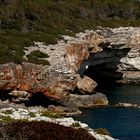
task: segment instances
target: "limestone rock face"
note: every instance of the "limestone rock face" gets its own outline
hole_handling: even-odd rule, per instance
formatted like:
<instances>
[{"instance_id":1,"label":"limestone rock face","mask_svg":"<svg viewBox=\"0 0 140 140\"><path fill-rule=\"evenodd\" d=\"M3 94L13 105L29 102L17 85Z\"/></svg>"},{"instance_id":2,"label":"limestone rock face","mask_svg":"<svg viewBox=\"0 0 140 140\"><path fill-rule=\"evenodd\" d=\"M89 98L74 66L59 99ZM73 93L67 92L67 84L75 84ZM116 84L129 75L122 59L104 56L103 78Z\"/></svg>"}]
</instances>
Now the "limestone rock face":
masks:
<instances>
[{"instance_id":1,"label":"limestone rock face","mask_svg":"<svg viewBox=\"0 0 140 140\"><path fill-rule=\"evenodd\" d=\"M134 82L139 83L140 79L139 76L137 77L134 75L139 75L140 71L140 28L138 27L120 27L115 29L109 28L100 28L94 31L88 31L88 30L83 33L81 33L77 34L75 39L69 40L68 44L79 43L79 47L81 43L82 49L80 50L84 50L79 53L75 51L69 51L72 53L67 52L66 56L70 54L69 58L67 62L69 65L69 69L76 72L78 68L78 73L82 75L84 75L86 70L90 67L93 69L97 69L98 66L99 72L98 74L92 74L94 75L98 75L100 76L96 78L93 76L92 78L98 79L99 77L103 77L109 70L108 74L109 74L106 78L111 75L111 76L116 77L119 75L117 80L121 80L127 82ZM70 49L73 50L77 48L78 47L73 45ZM77 55L77 53L79 54L81 55ZM93 73L96 71L92 71ZM82 48L84 47L85 49ZM68 49L70 48L65 48ZM87 57L82 57L85 56Z\"/></svg>"},{"instance_id":2,"label":"limestone rock face","mask_svg":"<svg viewBox=\"0 0 140 140\"><path fill-rule=\"evenodd\" d=\"M43 95L50 100L56 101L60 103L65 108L61 107L67 112L73 112L80 113L78 112L77 103L75 106L75 100L74 102L70 100L70 93L76 91L74 90L78 88L82 95L83 94L91 94L97 85L93 80L86 76L85 75L82 79L78 74L64 74L53 72L48 71L48 68L45 68L44 66L32 64L30 63L23 63L18 65L13 63L7 63L9 64L0 65L0 88L1 90L5 90L12 91L8 94L12 97L12 101L17 103L29 101L29 99L37 93L39 93ZM59 108L55 106L55 109L59 110Z\"/></svg>"},{"instance_id":3,"label":"limestone rock face","mask_svg":"<svg viewBox=\"0 0 140 140\"><path fill-rule=\"evenodd\" d=\"M79 78L79 79L77 83L77 88L81 91L79 92L85 94L87 92L88 93L92 93L96 87L97 85L97 83L93 80L90 78L86 76L82 77L84 78Z\"/></svg>"},{"instance_id":4,"label":"limestone rock face","mask_svg":"<svg viewBox=\"0 0 140 140\"><path fill-rule=\"evenodd\" d=\"M114 28L100 28L94 31L92 30L86 30L85 32L76 34L76 38L72 37L64 36L64 42L63 40L58 42L58 44L46 46L40 43L36 43L35 46L28 47L26 51L28 55L31 51L39 50L49 55L49 58L46 58L50 63L51 64L47 69L52 72L53 71L63 74L67 75L68 79L77 73L81 75L84 75L86 70L92 67L96 69L98 67L102 68L100 72L99 71L99 76L106 75L106 74L108 70L109 75L116 77L117 74L119 75L120 74L114 72L118 72L122 74L122 76L117 79L121 80L121 79L129 82L133 81L133 76L135 72L139 72L140 68L140 28L138 27L121 27L113 29ZM87 75L88 76L95 80L97 79L93 76ZM138 77L137 80L134 76L134 81L138 82ZM93 74L96 71L92 71ZM92 75L96 75L96 73Z\"/></svg>"},{"instance_id":5,"label":"limestone rock face","mask_svg":"<svg viewBox=\"0 0 140 140\"><path fill-rule=\"evenodd\" d=\"M40 93L51 99L55 100L59 100L67 98L68 94L67 93L67 89L68 91L70 87L71 89L72 82L69 81L69 84L67 81L59 80L60 77L56 76L56 78L53 74L49 75L48 71L42 66L29 63L22 63L22 65L17 65L13 63L7 63L9 64L0 65L0 89L3 90L13 90L10 94L10 95L24 98L25 97L26 99L27 95L29 97L36 93ZM26 94L26 98L25 96L25 92Z\"/></svg>"},{"instance_id":6,"label":"limestone rock face","mask_svg":"<svg viewBox=\"0 0 140 140\"><path fill-rule=\"evenodd\" d=\"M74 44L70 44L67 48L66 57L67 57L67 61L69 65L69 70L70 72L74 72L78 70L79 69L82 62L89 57L89 55L88 46L86 44L82 43L72 43Z\"/></svg>"}]
</instances>

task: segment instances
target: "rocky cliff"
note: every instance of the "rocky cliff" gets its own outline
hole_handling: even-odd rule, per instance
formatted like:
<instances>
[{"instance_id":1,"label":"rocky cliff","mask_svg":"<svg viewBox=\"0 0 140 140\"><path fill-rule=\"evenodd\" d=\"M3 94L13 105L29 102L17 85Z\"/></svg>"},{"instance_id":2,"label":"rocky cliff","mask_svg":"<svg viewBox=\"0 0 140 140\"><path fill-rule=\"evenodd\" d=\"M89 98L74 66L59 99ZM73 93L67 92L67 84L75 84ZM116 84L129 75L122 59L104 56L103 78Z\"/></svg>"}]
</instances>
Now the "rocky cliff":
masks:
<instances>
[{"instance_id":1,"label":"rocky cliff","mask_svg":"<svg viewBox=\"0 0 140 140\"><path fill-rule=\"evenodd\" d=\"M109 28L97 30L92 32L92 35L88 38L90 38L89 42L91 43L92 41L98 43L96 46L91 44L88 46L93 46L91 50L90 51L90 57L83 62L80 67L79 72L83 74L85 74L89 76L95 80L101 82L105 80L106 82L110 80L113 81L123 82L128 83L134 82L135 83L139 83L140 78L139 75L140 69L139 65L140 61L139 62L140 53L139 55L140 45L140 41L139 43L140 37L140 28L126 27L127 28L119 27L121 28L111 29ZM99 39L98 40L94 40L95 36Z\"/></svg>"},{"instance_id":2,"label":"rocky cliff","mask_svg":"<svg viewBox=\"0 0 140 140\"><path fill-rule=\"evenodd\" d=\"M14 102L27 101L31 99L36 95L40 95L44 98L49 99L45 101L49 105L52 100L56 105L60 104L64 106L70 107L74 109L76 106L84 106L84 102L86 102L85 107L100 105L107 105L108 103L107 98L101 94L90 95L96 92L94 91L96 86L102 83L106 83L110 81L117 82L140 82L140 46L140 28L134 27L122 27L113 29L111 28L101 28L101 26L98 30L92 31L87 30L83 33L76 34L76 37L63 36L63 40L59 41L58 44L45 46L43 43L38 42L34 42L33 46L26 48L24 59L29 54L34 51L39 50L44 53L46 53L50 56L42 59L48 60L50 62L50 66L42 66L24 62L21 64L8 63L6 64L0 65L0 87L1 91L7 91L0 93L8 94L5 98L7 97Z\"/></svg>"},{"instance_id":3,"label":"rocky cliff","mask_svg":"<svg viewBox=\"0 0 140 140\"><path fill-rule=\"evenodd\" d=\"M85 31L85 33L81 33L77 34L77 39L70 39L72 40L68 43L72 43L65 49L73 51L73 53L68 51L66 55L67 57L69 68L71 71L75 71L81 75L86 75L98 82L102 82L104 80L110 80L122 82L139 82L139 77L140 63L139 59L140 55L139 53L140 47L140 28L134 27L121 27L119 28L114 28L116 29L108 28L99 28L98 30L94 31ZM77 53L77 50L80 50L79 53ZM80 49L78 48L81 47Z\"/></svg>"}]
</instances>

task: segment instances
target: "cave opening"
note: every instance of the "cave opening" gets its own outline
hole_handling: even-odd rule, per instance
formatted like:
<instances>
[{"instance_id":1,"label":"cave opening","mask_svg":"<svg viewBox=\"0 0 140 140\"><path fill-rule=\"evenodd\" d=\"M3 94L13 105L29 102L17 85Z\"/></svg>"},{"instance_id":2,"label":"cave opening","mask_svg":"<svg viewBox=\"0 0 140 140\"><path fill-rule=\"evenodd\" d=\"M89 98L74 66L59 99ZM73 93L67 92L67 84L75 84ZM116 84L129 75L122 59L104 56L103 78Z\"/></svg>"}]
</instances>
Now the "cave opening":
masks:
<instances>
[{"instance_id":1,"label":"cave opening","mask_svg":"<svg viewBox=\"0 0 140 140\"><path fill-rule=\"evenodd\" d=\"M37 106L48 107L50 105L58 106L60 103L57 101L52 99L52 100L48 98L44 95L41 93L36 93L34 94L30 97L28 101L25 102L25 106L30 107Z\"/></svg>"},{"instance_id":2,"label":"cave opening","mask_svg":"<svg viewBox=\"0 0 140 140\"><path fill-rule=\"evenodd\" d=\"M11 100L12 98L12 97L9 93L12 91L10 90L0 90L0 100L2 101Z\"/></svg>"},{"instance_id":3,"label":"cave opening","mask_svg":"<svg viewBox=\"0 0 140 140\"><path fill-rule=\"evenodd\" d=\"M98 86L99 87L103 85L117 84L117 80L118 81L122 80L123 76L123 74L119 67L121 64L121 60L122 58L127 56L127 55L130 50L130 48L125 48L119 49L115 48L102 48L104 49L100 52L95 53L90 55L90 57L82 63L80 69L76 72L82 76L86 75L92 79L97 82Z\"/></svg>"},{"instance_id":4,"label":"cave opening","mask_svg":"<svg viewBox=\"0 0 140 140\"><path fill-rule=\"evenodd\" d=\"M23 104L24 106L29 107L33 107L37 106L48 107L50 105L52 105L57 106L61 104L57 101L52 99L47 98L46 96L41 93L36 93L32 95L32 96L27 99L28 98L22 98L13 96L9 94L10 92L11 94L12 90L0 90L0 101L7 103ZM7 102L4 101L9 101Z\"/></svg>"},{"instance_id":5,"label":"cave opening","mask_svg":"<svg viewBox=\"0 0 140 140\"><path fill-rule=\"evenodd\" d=\"M85 75L91 78L97 82L99 86L100 85L104 85L115 84L116 82L117 81L122 79L123 74L120 72L115 71L114 69L110 69L106 67L104 66L106 65L101 65L94 67L95 66L91 66L84 72L84 76Z\"/></svg>"}]
</instances>

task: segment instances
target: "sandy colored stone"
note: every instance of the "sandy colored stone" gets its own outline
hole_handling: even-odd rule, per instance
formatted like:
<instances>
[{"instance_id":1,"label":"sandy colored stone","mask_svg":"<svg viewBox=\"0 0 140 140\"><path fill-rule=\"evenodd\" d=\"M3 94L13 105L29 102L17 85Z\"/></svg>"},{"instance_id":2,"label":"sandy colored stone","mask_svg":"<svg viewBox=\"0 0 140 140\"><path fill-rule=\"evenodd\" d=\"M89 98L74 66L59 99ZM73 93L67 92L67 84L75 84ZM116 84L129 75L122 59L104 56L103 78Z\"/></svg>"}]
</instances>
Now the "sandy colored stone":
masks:
<instances>
[{"instance_id":1,"label":"sandy colored stone","mask_svg":"<svg viewBox=\"0 0 140 140\"><path fill-rule=\"evenodd\" d=\"M85 93L92 93L96 87L97 85L97 83L93 80L90 78L86 76L82 77L84 78L79 78L78 82L77 83L77 87L79 91L80 89L80 92L84 94Z\"/></svg>"}]
</instances>

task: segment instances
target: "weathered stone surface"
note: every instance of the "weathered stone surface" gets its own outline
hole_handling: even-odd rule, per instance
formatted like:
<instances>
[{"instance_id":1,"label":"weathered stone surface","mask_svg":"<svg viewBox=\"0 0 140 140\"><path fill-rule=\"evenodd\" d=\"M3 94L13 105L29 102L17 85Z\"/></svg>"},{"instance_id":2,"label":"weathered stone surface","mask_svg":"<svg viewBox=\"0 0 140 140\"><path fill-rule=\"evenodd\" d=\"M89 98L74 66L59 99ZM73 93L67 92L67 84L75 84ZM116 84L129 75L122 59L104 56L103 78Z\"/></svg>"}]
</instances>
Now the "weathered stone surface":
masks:
<instances>
[{"instance_id":1,"label":"weathered stone surface","mask_svg":"<svg viewBox=\"0 0 140 140\"><path fill-rule=\"evenodd\" d=\"M74 44L70 44L67 48L66 57L67 57L67 61L69 65L69 70L70 72L74 72L78 70L79 69L82 62L89 57L89 53L87 44L77 43L72 43Z\"/></svg>"},{"instance_id":2,"label":"weathered stone surface","mask_svg":"<svg viewBox=\"0 0 140 140\"><path fill-rule=\"evenodd\" d=\"M70 97L70 101L74 103L79 107L85 107L83 108L90 107L94 107L100 105L108 105L108 101L106 96L104 94L100 93L95 93L97 94L89 95L77 95L71 94Z\"/></svg>"},{"instance_id":3,"label":"weathered stone surface","mask_svg":"<svg viewBox=\"0 0 140 140\"><path fill-rule=\"evenodd\" d=\"M48 71L48 69L40 65L38 65L27 63L22 63L22 65L18 65L13 63L7 63L9 64L0 65L1 76L0 77L0 89L3 90L8 90L12 91L8 94L14 98L10 99L10 100L17 103L29 101L30 98L38 93L42 94L50 100L56 101L60 103L63 107L55 106L57 107L51 108L52 110L56 112L62 112L60 113L68 112L73 114L77 113L81 113L80 112L78 108L75 104L75 103L70 100L70 96L69 95L70 93L75 91L77 87L81 93L86 93L91 94L97 84L91 79L85 76L82 80L77 74L73 74L72 76L68 74L62 74Z\"/></svg>"},{"instance_id":4,"label":"weathered stone surface","mask_svg":"<svg viewBox=\"0 0 140 140\"><path fill-rule=\"evenodd\" d=\"M81 93L85 94L86 93L92 93L96 87L97 85L97 83L90 78L86 76L82 77L84 78L79 78L78 82L77 83L77 87L80 92Z\"/></svg>"},{"instance_id":5,"label":"weathered stone surface","mask_svg":"<svg viewBox=\"0 0 140 140\"><path fill-rule=\"evenodd\" d=\"M29 96L30 96L28 92L24 91L19 91L15 90L10 93L8 94L13 96L15 97L18 97L25 98Z\"/></svg>"},{"instance_id":6,"label":"weathered stone surface","mask_svg":"<svg viewBox=\"0 0 140 140\"><path fill-rule=\"evenodd\" d=\"M67 88L69 91L70 87L70 84L72 84L72 82L63 81L63 79L59 80L60 77L54 77L54 75L49 75L47 70L42 66L29 63L22 63L22 65L17 65L13 63L7 63L9 64L0 65L0 70L1 74L0 79L0 89L3 90L17 90L10 93L11 95L19 97L19 96L23 98L24 94L26 92L28 92L30 96L31 96L36 93L40 93L39 92L43 94L50 99L59 100L67 98L68 94L67 93ZM21 91L26 91L24 92ZM53 83L52 81L53 79Z\"/></svg>"},{"instance_id":7,"label":"weathered stone surface","mask_svg":"<svg viewBox=\"0 0 140 140\"><path fill-rule=\"evenodd\" d=\"M89 55L88 59L84 59L84 61L80 64L80 68L78 69L78 73L82 75L83 75L86 70L90 67L92 66L93 68L100 67L98 75L100 73L102 77L106 74L107 75L106 72L108 71L111 73L107 76L109 77L114 77L120 73L121 74L123 75L118 78L125 82L135 82L139 83L140 79L139 76L136 78L137 73L140 71L140 28L138 27L121 27L119 28L114 28L116 29L108 28L101 28L95 31L85 31L85 33L79 33L77 36L81 42L82 45L84 41L84 46L86 43L88 47L88 51ZM75 39L75 42L79 42L78 39ZM73 41L70 42L74 42L74 39Z\"/></svg>"},{"instance_id":8,"label":"weathered stone surface","mask_svg":"<svg viewBox=\"0 0 140 140\"><path fill-rule=\"evenodd\" d=\"M24 101L22 102L26 101L29 101L29 99L31 95L26 91L21 91L14 90L8 94L11 95L13 97L12 101L15 102L19 102Z\"/></svg>"}]
</instances>

